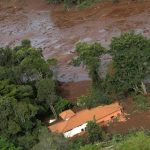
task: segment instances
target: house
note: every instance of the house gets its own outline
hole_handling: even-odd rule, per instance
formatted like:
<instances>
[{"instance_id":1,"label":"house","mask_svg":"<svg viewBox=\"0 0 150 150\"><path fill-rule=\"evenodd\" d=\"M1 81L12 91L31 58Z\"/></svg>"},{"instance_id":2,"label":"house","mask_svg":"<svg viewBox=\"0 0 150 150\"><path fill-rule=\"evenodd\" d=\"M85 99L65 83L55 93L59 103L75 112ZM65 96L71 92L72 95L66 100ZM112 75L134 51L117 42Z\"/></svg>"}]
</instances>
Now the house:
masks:
<instances>
[{"instance_id":1,"label":"house","mask_svg":"<svg viewBox=\"0 0 150 150\"><path fill-rule=\"evenodd\" d=\"M58 115L62 118L62 121L59 122L49 126L48 128L53 132L62 133L63 133L66 138L69 138L82 133L83 132L84 132L88 121L90 121L94 119L95 118L97 124L104 125L105 125L113 119L118 117L122 115L122 108L117 102L109 105L101 106L100 106L90 109L85 109L76 113L75 113L70 109L63 112Z\"/></svg>"}]
</instances>

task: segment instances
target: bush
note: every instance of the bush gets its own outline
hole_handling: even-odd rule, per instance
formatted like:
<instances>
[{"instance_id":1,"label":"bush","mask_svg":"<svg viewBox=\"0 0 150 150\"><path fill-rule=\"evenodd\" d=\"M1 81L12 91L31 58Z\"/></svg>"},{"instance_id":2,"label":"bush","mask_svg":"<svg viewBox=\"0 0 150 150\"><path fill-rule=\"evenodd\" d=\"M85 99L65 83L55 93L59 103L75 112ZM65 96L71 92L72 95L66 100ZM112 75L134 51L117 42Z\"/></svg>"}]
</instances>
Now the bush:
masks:
<instances>
[{"instance_id":1,"label":"bush","mask_svg":"<svg viewBox=\"0 0 150 150\"><path fill-rule=\"evenodd\" d=\"M150 136L146 135L143 131L139 131L141 132L137 132L135 135L131 135L127 137L127 138L120 142L114 147L116 147L115 150L150 150Z\"/></svg>"},{"instance_id":2,"label":"bush","mask_svg":"<svg viewBox=\"0 0 150 150\"><path fill-rule=\"evenodd\" d=\"M15 147L15 145L9 142L1 137L0 138L0 149L3 150L21 150L23 149L19 147Z\"/></svg>"},{"instance_id":3,"label":"bush","mask_svg":"<svg viewBox=\"0 0 150 150\"><path fill-rule=\"evenodd\" d=\"M64 3L64 5L68 7L68 6L75 5L78 7L84 7L89 6L97 2L100 2L102 0L48 0L49 3Z\"/></svg>"},{"instance_id":4,"label":"bush","mask_svg":"<svg viewBox=\"0 0 150 150\"><path fill-rule=\"evenodd\" d=\"M62 98L59 98L54 107L55 107L55 109L57 113L58 114L65 110L69 109L73 107L73 104L67 100Z\"/></svg>"},{"instance_id":5,"label":"bush","mask_svg":"<svg viewBox=\"0 0 150 150\"><path fill-rule=\"evenodd\" d=\"M99 141L103 139L104 133L102 130L102 128L94 121L96 120L92 121L89 121L86 127L86 129L88 137L89 143L93 143L92 144L95 142Z\"/></svg>"},{"instance_id":6,"label":"bush","mask_svg":"<svg viewBox=\"0 0 150 150\"><path fill-rule=\"evenodd\" d=\"M99 145L93 144L95 145L91 144L87 144L89 145L81 146L79 150L100 150L101 146Z\"/></svg>"},{"instance_id":7,"label":"bush","mask_svg":"<svg viewBox=\"0 0 150 150\"><path fill-rule=\"evenodd\" d=\"M141 95L137 95L133 97L133 99L136 105L139 110L143 110L143 111L147 110L150 105L149 106L148 98L145 96Z\"/></svg>"},{"instance_id":8,"label":"bush","mask_svg":"<svg viewBox=\"0 0 150 150\"><path fill-rule=\"evenodd\" d=\"M81 107L82 108L90 108L98 106L104 104L110 104L112 103L112 99L111 99L104 94L98 89L93 88L92 90L91 88L91 92L89 96L81 96L77 98L77 106Z\"/></svg>"}]
</instances>

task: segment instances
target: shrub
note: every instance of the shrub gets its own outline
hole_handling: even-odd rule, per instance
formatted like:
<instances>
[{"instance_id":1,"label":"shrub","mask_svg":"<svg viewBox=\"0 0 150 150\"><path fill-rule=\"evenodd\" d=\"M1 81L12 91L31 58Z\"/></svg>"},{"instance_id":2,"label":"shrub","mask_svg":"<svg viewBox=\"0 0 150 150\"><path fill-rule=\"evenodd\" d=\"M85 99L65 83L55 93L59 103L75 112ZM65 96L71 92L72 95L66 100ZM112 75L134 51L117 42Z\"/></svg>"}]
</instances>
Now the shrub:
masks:
<instances>
[{"instance_id":1,"label":"shrub","mask_svg":"<svg viewBox=\"0 0 150 150\"><path fill-rule=\"evenodd\" d=\"M115 150L149 150L150 148L150 136L146 135L143 131L139 131L141 132L137 132L135 135L131 135L127 137L127 138L120 142L114 147L116 147Z\"/></svg>"},{"instance_id":2,"label":"shrub","mask_svg":"<svg viewBox=\"0 0 150 150\"><path fill-rule=\"evenodd\" d=\"M112 99L111 99L104 94L98 89L93 88L92 90L91 88L91 92L89 96L82 96L77 98L77 106L84 108L90 108L95 107L99 105L106 104L110 104L112 103Z\"/></svg>"},{"instance_id":3,"label":"shrub","mask_svg":"<svg viewBox=\"0 0 150 150\"><path fill-rule=\"evenodd\" d=\"M139 110L143 110L143 111L147 110L150 105L149 106L148 98L145 96L141 95L137 95L133 97L133 99L136 105Z\"/></svg>"},{"instance_id":4,"label":"shrub","mask_svg":"<svg viewBox=\"0 0 150 150\"><path fill-rule=\"evenodd\" d=\"M102 129L95 121L94 119L93 121L89 121L86 127L86 129L88 137L89 142L92 143L99 141L103 139L104 133L102 130Z\"/></svg>"},{"instance_id":5,"label":"shrub","mask_svg":"<svg viewBox=\"0 0 150 150\"><path fill-rule=\"evenodd\" d=\"M21 150L23 149L19 147L15 147L15 145L9 142L1 137L0 138L0 149L3 150Z\"/></svg>"},{"instance_id":6,"label":"shrub","mask_svg":"<svg viewBox=\"0 0 150 150\"><path fill-rule=\"evenodd\" d=\"M62 98L59 98L55 105L55 109L57 113L58 114L65 110L69 109L73 107L73 104L67 100Z\"/></svg>"},{"instance_id":7,"label":"shrub","mask_svg":"<svg viewBox=\"0 0 150 150\"><path fill-rule=\"evenodd\" d=\"M93 144L95 145L91 144L87 144L89 145L81 146L79 150L100 150L101 146L99 145Z\"/></svg>"}]
</instances>

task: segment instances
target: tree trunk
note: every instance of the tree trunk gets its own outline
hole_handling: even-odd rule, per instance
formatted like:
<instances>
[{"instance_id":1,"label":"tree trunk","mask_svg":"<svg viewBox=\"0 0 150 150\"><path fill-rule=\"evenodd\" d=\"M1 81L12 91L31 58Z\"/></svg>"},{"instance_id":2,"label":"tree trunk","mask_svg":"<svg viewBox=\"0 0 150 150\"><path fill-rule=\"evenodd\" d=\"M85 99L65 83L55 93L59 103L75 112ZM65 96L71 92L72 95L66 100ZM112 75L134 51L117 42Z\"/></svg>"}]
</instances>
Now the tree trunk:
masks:
<instances>
[{"instance_id":1,"label":"tree trunk","mask_svg":"<svg viewBox=\"0 0 150 150\"><path fill-rule=\"evenodd\" d=\"M50 104L50 108L56 120L58 119L57 114L52 104Z\"/></svg>"},{"instance_id":2,"label":"tree trunk","mask_svg":"<svg viewBox=\"0 0 150 150\"><path fill-rule=\"evenodd\" d=\"M141 87L143 91L143 94L146 95L147 95L147 92L145 84L142 82L141 83Z\"/></svg>"}]
</instances>

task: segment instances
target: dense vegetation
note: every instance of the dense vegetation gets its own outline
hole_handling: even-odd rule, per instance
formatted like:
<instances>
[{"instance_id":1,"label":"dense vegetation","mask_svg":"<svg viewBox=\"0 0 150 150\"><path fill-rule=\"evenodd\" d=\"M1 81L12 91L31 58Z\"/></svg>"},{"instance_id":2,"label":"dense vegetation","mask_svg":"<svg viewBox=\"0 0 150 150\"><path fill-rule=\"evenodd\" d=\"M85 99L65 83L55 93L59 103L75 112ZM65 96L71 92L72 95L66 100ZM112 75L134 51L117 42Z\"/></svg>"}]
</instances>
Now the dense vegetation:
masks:
<instances>
[{"instance_id":1,"label":"dense vegetation","mask_svg":"<svg viewBox=\"0 0 150 150\"><path fill-rule=\"evenodd\" d=\"M134 132L129 134L125 136L117 135L116 137L114 136L107 144L107 145L106 147L106 143L100 143L90 144L83 146L80 147L80 150L109 150L107 149L116 150L149 150L150 148L150 135L143 131L137 131L139 132Z\"/></svg>"},{"instance_id":2,"label":"dense vegetation","mask_svg":"<svg viewBox=\"0 0 150 150\"><path fill-rule=\"evenodd\" d=\"M107 82L108 91L109 90L118 94L123 94L130 91L130 90L134 90L137 93L147 94L147 92L145 84L145 80L148 75L149 77L150 71L150 67L149 69L150 63L150 40L145 38L141 35L136 35L133 33L125 33L120 36L121 37L115 38L113 38L113 39L110 46L110 54L112 55L113 59L112 65L113 69L113 73L108 74L107 79L106 78Z\"/></svg>"},{"instance_id":3,"label":"dense vegetation","mask_svg":"<svg viewBox=\"0 0 150 150\"><path fill-rule=\"evenodd\" d=\"M48 0L49 3L64 3L65 7L76 5L78 7L84 7L89 6L93 4L102 1L100 0Z\"/></svg>"},{"instance_id":4,"label":"dense vegetation","mask_svg":"<svg viewBox=\"0 0 150 150\"><path fill-rule=\"evenodd\" d=\"M5 139L10 142L25 149L29 149L38 142L38 138L39 132L42 128L42 124L40 120L40 116L46 115L47 113L52 114L57 118L57 114L55 109L59 111L69 107L70 103L66 103L66 101L56 95L56 85L52 78L53 73L50 68L54 61L50 60L45 61L43 57L40 49L36 49L31 47L30 41L24 40L21 45L14 48L7 47L5 48L0 48L0 118L2 121L0 124L0 134L2 139ZM57 105L61 103L63 104L61 106Z\"/></svg>"},{"instance_id":5,"label":"dense vegetation","mask_svg":"<svg viewBox=\"0 0 150 150\"><path fill-rule=\"evenodd\" d=\"M47 0L49 4L50 3L63 3L66 8L73 6L75 6L79 8L82 8L90 6L95 4L99 2L102 2L104 0ZM121 0L110 0L114 3L117 3Z\"/></svg>"}]
</instances>

